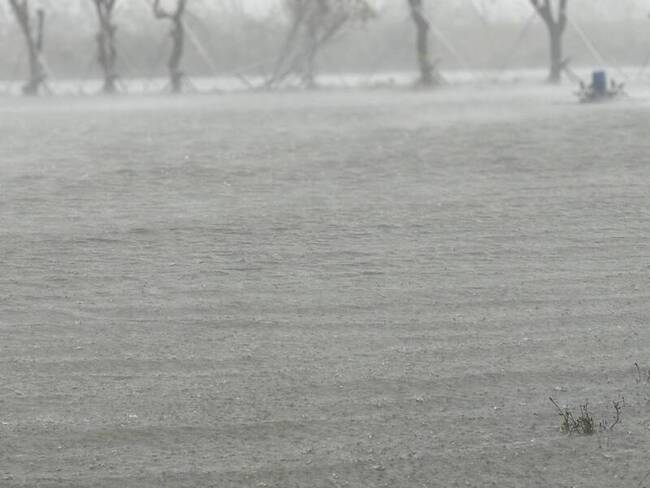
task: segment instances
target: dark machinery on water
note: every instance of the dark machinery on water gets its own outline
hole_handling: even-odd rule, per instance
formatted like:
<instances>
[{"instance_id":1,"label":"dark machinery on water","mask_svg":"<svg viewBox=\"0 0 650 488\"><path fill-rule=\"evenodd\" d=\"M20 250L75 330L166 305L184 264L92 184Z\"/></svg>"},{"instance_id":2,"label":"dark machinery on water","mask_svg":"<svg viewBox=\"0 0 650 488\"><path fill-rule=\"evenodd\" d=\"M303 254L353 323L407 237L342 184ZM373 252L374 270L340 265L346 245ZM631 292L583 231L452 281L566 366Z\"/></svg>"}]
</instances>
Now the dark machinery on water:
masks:
<instances>
[{"instance_id":1,"label":"dark machinery on water","mask_svg":"<svg viewBox=\"0 0 650 488\"><path fill-rule=\"evenodd\" d=\"M580 88L577 94L581 103L594 103L614 100L626 96L623 83L618 83L613 79L608 83L607 71L594 71L592 74L591 84L587 86L583 81L580 81Z\"/></svg>"}]
</instances>

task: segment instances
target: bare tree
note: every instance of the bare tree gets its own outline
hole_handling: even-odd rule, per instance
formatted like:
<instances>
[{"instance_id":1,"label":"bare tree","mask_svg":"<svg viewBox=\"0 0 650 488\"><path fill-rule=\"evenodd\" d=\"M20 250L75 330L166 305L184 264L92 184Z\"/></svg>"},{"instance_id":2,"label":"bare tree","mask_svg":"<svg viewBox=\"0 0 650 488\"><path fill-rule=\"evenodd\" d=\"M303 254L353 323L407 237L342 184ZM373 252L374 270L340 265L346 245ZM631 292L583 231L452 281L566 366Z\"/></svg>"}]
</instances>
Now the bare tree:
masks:
<instances>
[{"instance_id":1,"label":"bare tree","mask_svg":"<svg viewBox=\"0 0 650 488\"><path fill-rule=\"evenodd\" d=\"M26 95L37 95L41 86L45 83L46 77L46 73L42 57L44 34L45 14L42 9L36 9L36 26L32 25L32 17L29 5L29 0L10 0L10 4L23 33L28 50L29 59L30 77L23 87L23 93Z\"/></svg>"},{"instance_id":2,"label":"bare tree","mask_svg":"<svg viewBox=\"0 0 650 488\"><path fill-rule=\"evenodd\" d=\"M307 0L285 0L285 6L288 11L290 19L290 26L283 46L277 60L273 73L267 82L267 86L271 86L283 80L295 68L292 64L294 60L291 59L304 22L307 17L308 10L310 5Z\"/></svg>"},{"instance_id":3,"label":"bare tree","mask_svg":"<svg viewBox=\"0 0 650 488\"><path fill-rule=\"evenodd\" d=\"M285 0L285 4L290 16L290 26L281 52L272 75L267 82L267 86L271 87L283 81L291 74L297 74L301 77L303 85L307 87L315 87L316 61L319 51L347 24L353 21L360 21L365 22L376 15L373 9L367 0Z\"/></svg>"},{"instance_id":4,"label":"bare tree","mask_svg":"<svg viewBox=\"0 0 650 488\"><path fill-rule=\"evenodd\" d=\"M153 7L154 16L159 19L167 19L171 21L172 27L170 34L173 42L172 51L168 63L168 67L170 78L170 85L172 93L180 93L182 89L182 85L184 74L180 68L180 63L184 52L185 36L185 28L183 20L187 4L187 0L176 0L176 8L172 11L165 10L160 4L160 0L154 0Z\"/></svg>"},{"instance_id":5,"label":"bare tree","mask_svg":"<svg viewBox=\"0 0 650 488\"><path fill-rule=\"evenodd\" d=\"M416 27L416 46L417 56L420 73L420 78L419 83L423 86L432 86L438 81L435 72L435 67L431 60L429 45L429 34L431 27L429 22L425 14L423 0L408 0L411 15Z\"/></svg>"},{"instance_id":6,"label":"bare tree","mask_svg":"<svg viewBox=\"0 0 650 488\"><path fill-rule=\"evenodd\" d=\"M553 0L530 0L533 6L544 21L547 27L549 33L550 47L550 67L548 79L549 83L559 83L561 80L563 70L564 71L569 60L563 58L563 35L565 31L567 23L567 16L568 0L557 0L557 8L553 9ZM557 9L557 15L553 12Z\"/></svg>"},{"instance_id":7,"label":"bare tree","mask_svg":"<svg viewBox=\"0 0 650 488\"><path fill-rule=\"evenodd\" d=\"M98 52L98 62L103 72L104 79L103 88L104 93L115 93L118 76L116 71L117 51L115 41L115 36L117 28L113 21L113 13L117 0L92 0L96 8L99 24L99 30L96 37Z\"/></svg>"}]
</instances>

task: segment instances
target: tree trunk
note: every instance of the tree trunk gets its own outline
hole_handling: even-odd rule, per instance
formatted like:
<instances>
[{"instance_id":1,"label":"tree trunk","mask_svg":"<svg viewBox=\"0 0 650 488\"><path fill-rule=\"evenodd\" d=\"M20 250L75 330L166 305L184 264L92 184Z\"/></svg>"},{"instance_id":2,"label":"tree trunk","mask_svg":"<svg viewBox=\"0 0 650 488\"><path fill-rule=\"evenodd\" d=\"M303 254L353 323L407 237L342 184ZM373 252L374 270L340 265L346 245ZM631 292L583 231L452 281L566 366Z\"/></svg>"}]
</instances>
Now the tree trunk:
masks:
<instances>
[{"instance_id":1,"label":"tree trunk","mask_svg":"<svg viewBox=\"0 0 650 488\"><path fill-rule=\"evenodd\" d=\"M550 51L550 67L548 81L550 83L556 84L561 82L564 65L562 52L563 50L562 37L562 33L555 25L549 27Z\"/></svg>"},{"instance_id":2,"label":"tree trunk","mask_svg":"<svg viewBox=\"0 0 650 488\"><path fill-rule=\"evenodd\" d=\"M316 88L316 59L318 54L320 42L320 22L312 21L307 28L308 29L306 43L304 47L304 53L302 57L301 76L304 87L311 89Z\"/></svg>"},{"instance_id":3,"label":"tree trunk","mask_svg":"<svg viewBox=\"0 0 650 488\"><path fill-rule=\"evenodd\" d=\"M115 45L114 32L110 26L105 28L97 35L98 53L98 61L102 69L104 81L102 89L104 93L111 94L117 92L116 83L118 77L115 68L117 57L117 53Z\"/></svg>"},{"instance_id":4,"label":"tree trunk","mask_svg":"<svg viewBox=\"0 0 650 488\"><path fill-rule=\"evenodd\" d=\"M416 27L416 50L420 75L419 83L424 86L431 86L435 83L434 68L430 58L429 41L430 24L425 15L423 9L423 0L408 0L412 18Z\"/></svg>"},{"instance_id":5,"label":"tree trunk","mask_svg":"<svg viewBox=\"0 0 650 488\"><path fill-rule=\"evenodd\" d=\"M182 89L184 74L180 68L180 65L184 50L185 36L185 30L182 18L178 17L174 17L174 27L171 34L173 45L172 51L168 65L170 80L170 85L172 93L180 93Z\"/></svg>"},{"instance_id":6,"label":"tree trunk","mask_svg":"<svg viewBox=\"0 0 650 488\"><path fill-rule=\"evenodd\" d=\"M45 78L44 72L40 58L40 54L33 46L29 46L29 53L30 80L24 84L22 89L24 94L32 96L34 95L38 95L39 89Z\"/></svg>"},{"instance_id":7,"label":"tree trunk","mask_svg":"<svg viewBox=\"0 0 650 488\"><path fill-rule=\"evenodd\" d=\"M99 23L99 31L96 37L97 45L97 59L103 73L103 84L102 91L106 94L113 94L117 92L117 83L118 75L116 71L117 51L115 41L116 26L112 22L112 15L116 0L93 0L96 7Z\"/></svg>"},{"instance_id":8,"label":"tree trunk","mask_svg":"<svg viewBox=\"0 0 650 488\"><path fill-rule=\"evenodd\" d=\"M46 74L42 59L42 53L44 37L45 12L41 9L37 10L37 23L36 30L33 29L31 23L31 16L28 1L10 0L11 6L23 33L28 51L30 76L28 81L24 84L22 90L25 95L33 96L38 94L41 86L45 83L46 78Z\"/></svg>"},{"instance_id":9,"label":"tree trunk","mask_svg":"<svg viewBox=\"0 0 650 488\"><path fill-rule=\"evenodd\" d=\"M563 72L568 61L563 58L563 36L567 23L567 16L568 0L558 0L556 4L557 15L554 15L553 0L530 0L532 5L543 20L547 27L549 36L550 60L549 75L547 79L548 83L560 83Z\"/></svg>"},{"instance_id":10,"label":"tree trunk","mask_svg":"<svg viewBox=\"0 0 650 488\"><path fill-rule=\"evenodd\" d=\"M160 4L160 0L154 0L153 7L154 16L158 19L169 19L172 23L171 37L173 44L169 60L167 65L170 79L170 89L172 93L179 93L182 91L184 74L180 67L184 51L185 39L185 27L183 20L186 8L187 0L177 0L176 7L173 12L165 10Z\"/></svg>"}]
</instances>

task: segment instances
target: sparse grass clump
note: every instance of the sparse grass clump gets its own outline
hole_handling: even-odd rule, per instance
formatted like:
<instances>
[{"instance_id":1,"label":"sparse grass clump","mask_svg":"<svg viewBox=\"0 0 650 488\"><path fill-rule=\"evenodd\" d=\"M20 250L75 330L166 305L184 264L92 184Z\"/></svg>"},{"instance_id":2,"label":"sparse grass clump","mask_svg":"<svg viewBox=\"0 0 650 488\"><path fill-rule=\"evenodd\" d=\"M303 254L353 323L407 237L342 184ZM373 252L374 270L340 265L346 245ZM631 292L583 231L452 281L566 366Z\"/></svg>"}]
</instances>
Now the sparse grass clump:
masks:
<instances>
[{"instance_id":1,"label":"sparse grass clump","mask_svg":"<svg viewBox=\"0 0 650 488\"><path fill-rule=\"evenodd\" d=\"M637 384L643 384L641 383L650 384L650 370L642 372L641 368L637 362L634 363L634 364L636 371L636 375L635 380Z\"/></svg>"},{"instance_id":2,"label":"sparse grass clump","mask_svg":"<svg viewBox=\"0 0 650 488\"><path fill-rule=\"evenodd\" d=\"M597 430L600 432L612 431L615 426L621 422L621 413L625 402L624 398L616 401L612 402L614 410L614 418L610 420L603 418L598 425L598 430L593 416L589 410L589 406L587 401L579 406L578 412L574 412L569 408L562 408L552 397L548 397L556 408L561 419L561 423L560 428L561 432L568 434L587 435L591 435L595 434Z\"/></svg>"},{"instance_id":3,"label":"sparse grass clump","mask_svg":"<svg viewBox=\"0 0 650 488\"><path fill-rule=\"evenodd\" d=\"M588 402L586 402L579 407L579 413L575 414L568 408L561 408L557 402L551 397L549 397L550 400L557 409L561 418L561 424L560 428L561 432L569 434L592 435L595 433L594 420L588 409Z\"/></svg>"},{"instance_id":4,"label":"sparse grass clump","mask_svg":"<svg viewBox=\"0 0 650 488\"><path fill-rule=\"evenodd\" d=\"M622 409L625 404L625 399L623 398L616 401L612 401L613 406L614 410L614 418L610 421L604 418L600 423L600 427L601 431L611 431L617 424L621 422L621 415Z\"/></svg>"}]
</instances>

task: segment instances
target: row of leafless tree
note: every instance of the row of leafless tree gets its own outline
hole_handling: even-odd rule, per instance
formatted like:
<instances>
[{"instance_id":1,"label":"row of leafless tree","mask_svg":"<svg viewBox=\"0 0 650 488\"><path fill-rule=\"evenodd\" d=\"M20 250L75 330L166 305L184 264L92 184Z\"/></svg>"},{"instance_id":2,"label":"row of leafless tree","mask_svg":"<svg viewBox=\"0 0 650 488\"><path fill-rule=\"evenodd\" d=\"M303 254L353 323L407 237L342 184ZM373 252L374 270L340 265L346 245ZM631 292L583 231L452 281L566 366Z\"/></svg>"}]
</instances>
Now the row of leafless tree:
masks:
<instances>
[{"instance_id":1,"label":"row of leafless tree","mask_svg":"<svg viewBox=\"0 0 650 488\"><path fill-rule=\"evenodd\" d=\"M265 87L272 88L284 83L289 77L297 76L305 87L315 87L316 61L319 53L326 44L343 32L346 26L356 23L366 23L378 15L367 0L284 0L290 21L285 39L272 71L265 83ZM29 58L29 78L22 90L27 95L36 95L46 86L47 70L43 56L44 34L46 15L42 9L30 9L29 0L8 0L23 34ZM94 4L98 22L98 30L96 35L97 59L103 75L103 92L108 94L117 92L119 76L116 68L117 56L116 39L117 27L113 18L117 0L87 0ZM156 19L168 21L171 26L172 47L168 62L169 82L170 90L175 93L182 92L185 78L181 65L184 49L186 32L184 20L189 0L170 0L164 7L159 0L150 0L152 12ZM568 0L528 0L548 27L550 45L550 67L548 81L559 82L568 62L562 55L562 38L566 27ZM431 26L426 14L426 0L405 0L414 24L416 33L416 52L420 74L418 83L423 86L433 86L440 82L440 77L430 54L430 36Z\"/></svg>"},{"instance_id":2,"label":"row of leafless tree","mask_svg":"<svg viewBox=\"0 0 650 488\"><path fill-rule=\"evenodd\" d=\"M8 0L24 36L29 57L29 79L23 87L23 92L27 95L36 95L44 85L47 77L43 53L45 13L42 9L31 10L29 0ZM103 92L109 94L117 92L117 82L119 78L116 68L117 58L116 37L117 27L113 19L113 15L117 0L90 0L94 4L99 26L96 36L97 50L97 60L103 74ZM188 0L175 0L175 5L172 10L168 10L162 6L160 0L153 0L152 5L153 15L158 19L168 20L172 24L171 35L173 42L173 46L168 65L171 90L176 93L182 90L183 74L180 68L183 53L185 36L183 18Z\"/></svg>"}]
</instances>

